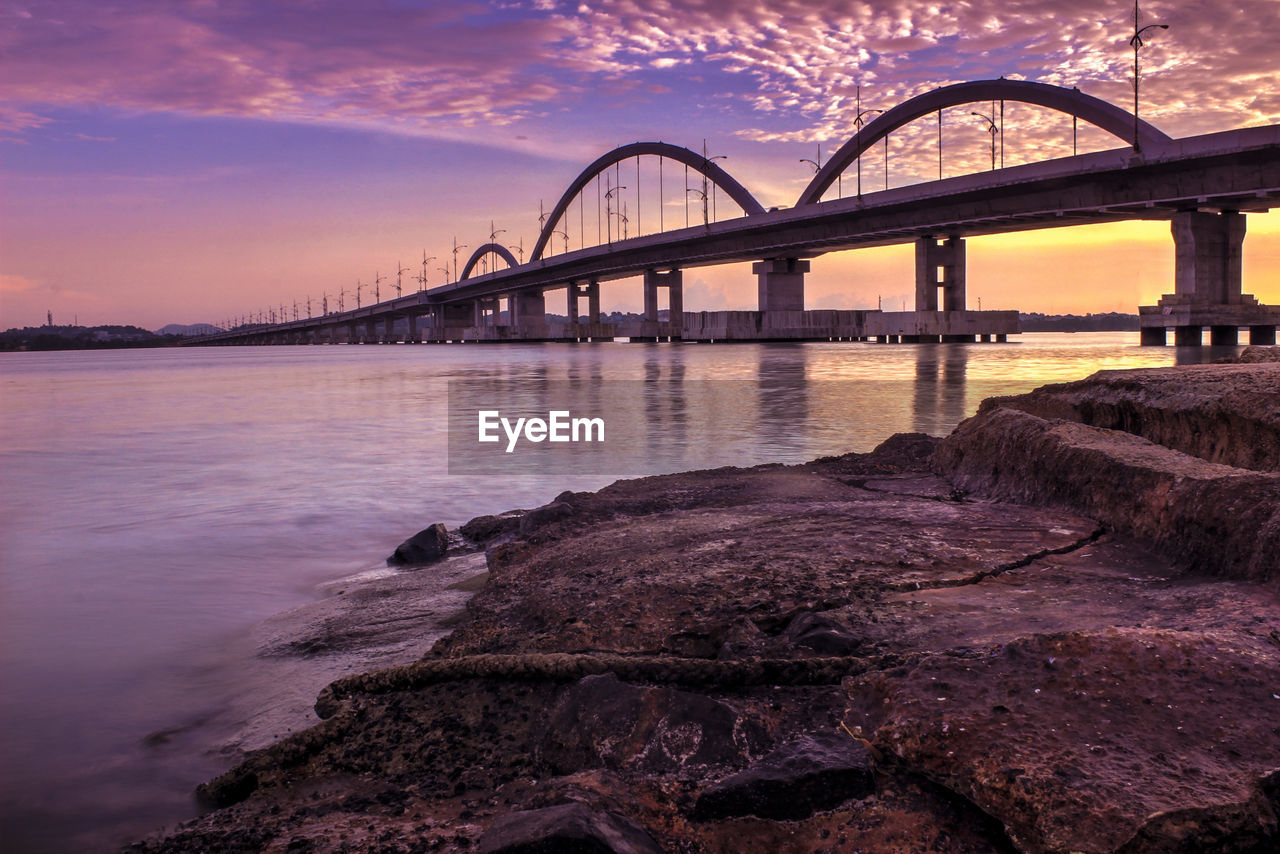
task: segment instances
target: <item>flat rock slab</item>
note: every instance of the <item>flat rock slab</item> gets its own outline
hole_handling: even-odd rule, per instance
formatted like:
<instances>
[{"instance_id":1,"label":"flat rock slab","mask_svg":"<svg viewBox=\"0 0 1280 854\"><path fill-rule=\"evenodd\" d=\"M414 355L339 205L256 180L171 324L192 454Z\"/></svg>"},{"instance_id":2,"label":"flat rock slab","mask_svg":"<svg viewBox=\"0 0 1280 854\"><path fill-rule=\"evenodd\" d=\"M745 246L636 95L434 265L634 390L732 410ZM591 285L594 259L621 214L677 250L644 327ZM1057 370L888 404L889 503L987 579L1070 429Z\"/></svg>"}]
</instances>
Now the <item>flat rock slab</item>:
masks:
<instances>
[{"instance_id":1,"label":"flat rock slab","mask_svg":"<svg viewBox=\"0 0 1280 854\"><path fill-rule=\"evenodd\" d=\"M1023 395L984 400L981 411L997 408L1017 409L1048 419L1073 420L1096 427L1125 431L1211 462L1261 471L1280 471L1280 363L1206 365L1099 372L1084 380L1045 386ZM1276 352L1279 348L1249 348Z\"/></svg>"},{"instance_id":2,"label":"flat rock slab","mask_svg":"<svg viewBox=\"0 0 1280 854\"><path fill-rule=\"evenodd\" d=\"M478 849L481 854L661 854L661 849L643 830L625 818L609 813L593 810L580 802L512 813L498 817L481 838Z\"/></svg>"},{"instance_id":3,"label":"flat rock slab","mask_svg":"<svg viewBox=\"0 0 1280 854\"><path fill-rule=\"evenodd\" d=\"M932 657L906 671L874 674L849 685L852 701L848 725L875 733L875 745L965 797L1002 822L1017 845L1027 851L1115 852L1143 833L1156 845L1148 850L1176 850L1159 833L1168 812L1212 816L1226 804L1238 819L1233 841L1276 837L1275 819L1260 794L1260 780L1280 765L1280 655L1244 648L1206 633L1133 628L1030 636L983 655Z\"/></svg>"}]
</instances>

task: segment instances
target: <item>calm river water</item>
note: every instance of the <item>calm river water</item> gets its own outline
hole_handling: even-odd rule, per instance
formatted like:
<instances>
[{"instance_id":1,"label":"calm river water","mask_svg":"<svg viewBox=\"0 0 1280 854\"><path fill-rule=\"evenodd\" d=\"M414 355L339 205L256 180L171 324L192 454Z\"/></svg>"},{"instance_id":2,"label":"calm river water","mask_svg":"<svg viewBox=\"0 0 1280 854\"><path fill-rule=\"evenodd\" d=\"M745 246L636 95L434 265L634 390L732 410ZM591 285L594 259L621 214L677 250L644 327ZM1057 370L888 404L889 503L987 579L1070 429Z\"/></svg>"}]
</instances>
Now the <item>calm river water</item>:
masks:
<instances>
[{"instance_id":1,"label":"calm river water","mask_svg":"<svg viewBox=\"0 0 1280 854\"><path fill-rule=\"evenodd\" d=\"M629 425L627 458L612 471L636 475L728 464L793 463L823 455L870 449L894 431L945 433L987 397L1085 376L1099 368L1153 366L1223 354L1136 346L1136 333L1030 334L1009 345L500 345L194 349L0 354L0 850L75 851L106 847L195 814L192 787L229 766L244 741L235 725L256 700L243 686L281 680L246 639L270 616L321 596L323 583L371 572L404 537L437 520L453 526L479 514L542 504L564 489L596 489L614 478L564 465L535 475L522 468L465 476L448 460L449 381L484 379L519 385L566 383L589 399L602 389L681 388L728 391L663 397L661 405L597 413ZM311 697L322 686L300 671L292 688Z\"/></svg>"}]
</instances>

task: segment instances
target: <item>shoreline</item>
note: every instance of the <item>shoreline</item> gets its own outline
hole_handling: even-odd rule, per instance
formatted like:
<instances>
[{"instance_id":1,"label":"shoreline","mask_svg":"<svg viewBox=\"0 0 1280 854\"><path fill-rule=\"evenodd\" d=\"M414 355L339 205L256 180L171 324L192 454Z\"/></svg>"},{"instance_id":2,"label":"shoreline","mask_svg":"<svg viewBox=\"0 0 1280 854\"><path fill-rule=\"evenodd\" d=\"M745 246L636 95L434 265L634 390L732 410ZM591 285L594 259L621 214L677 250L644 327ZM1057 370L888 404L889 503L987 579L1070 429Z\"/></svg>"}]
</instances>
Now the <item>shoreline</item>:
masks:
<instances>
[{"instance_id":1,"label":"shoreline","mask_svg":"<svg viewBox=\"0 0 1280 854\"><path fill-rule=\"evenodd\" d=\"M1241 672L1277 673L1275 640L1249 621L1280 629L1274 545L1276 471L1233 468L1089 423L1126 395L1124 378L1110 386L1096 378L1072 384L1086 397L1036 392L989 406L943 441L899 436L874 451L799 465L713 470L620 482L594 493L569 493L525 515L515 538L488 549L488 582L466 606L466 617L418 663L340 680L321 694L322 723L259 753L203 790L225 807L130 850L211 850L236 841L301 838L313 851L329 850L345 832L350 850L472 850L513 852L573 827L593 838L631 840L607 850L717 850L801 838L818 850L844 850L857 826L868 850L893 850L888 839L950 838L964 844L933 849L1156 850L1175 833L1222 831L1232 840L1267 840L1279 807L1263 759L1280 768L1280 738L1249 723L1280 699L1240 684ZM1233 763L1202 753L1182 770L1164 767L1193 721L1146 710L1161 731L1148 734L1133 715L1174 688L1189 707L1205 689L1229 710L1208 750L1252 741L1255 755ZM1242 488L1260 515L1260 537L1185 537L1185 519L1211 529L1227 495ZM1182 495L1182 516L1143 519L1142 484L1155 496L1189 483L1207 493ZM1043 730L1085 726L1111 713L1122 731L1085 743L1077 733L1047 738ZM1263 393L1280 385L1280 368L1207 368L1202 373L1263 376ZM1149 676L1153 661L1184 657L1196 677ZM1044 678L1047 666L1049 713L1020 690ZM1205 803L1209 791L1233 793L1230 809ZM940 680L957 687L941 700L926 696ZM768 802L794 805L786 815L768 815ZM1181 825L1157 817L1181 809ZM1084 471L1089 495L1071 485ZM1056 408L1053 422L1033 412Z\"/></svg>"}]
</instances>

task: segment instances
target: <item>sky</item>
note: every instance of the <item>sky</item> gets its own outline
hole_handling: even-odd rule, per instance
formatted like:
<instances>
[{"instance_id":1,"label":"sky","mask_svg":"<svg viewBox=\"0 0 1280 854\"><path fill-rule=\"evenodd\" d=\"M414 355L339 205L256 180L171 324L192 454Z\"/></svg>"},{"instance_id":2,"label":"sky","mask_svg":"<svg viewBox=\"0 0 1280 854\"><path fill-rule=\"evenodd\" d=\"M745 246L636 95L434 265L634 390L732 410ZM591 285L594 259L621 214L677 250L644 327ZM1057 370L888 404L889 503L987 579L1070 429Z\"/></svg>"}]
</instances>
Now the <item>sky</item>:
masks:
<instances>
[{"instance_id":1,"label":"sky","mask_svg":"<svg viewBox=\"0 0 1280 854\"><path fill-rule=\"evenodd\" d=\"M376 276L383 300L392 294L398 269L405 289L417 289L425 254L427 287L444 284L458 242L459 264L491 235L527 254L538 234L538 217L592 159L624 143L655 139L706 151L767 206L793 204L813 173L809 160L823 160L852 134L859 90L863 109L885 109L940 85L1002 76L1065 85L1127 107L1131 102L1133 4L1117 0L962 0L958 2L775 0L499 0L495 2L392 0L71 0L0 2L0 328L54 323L159 325L225 321L274 307L319 313L322 298L352 306L358 281L367 303ZM1280 122L1280 4L1272 0L1152 2L1142 6L1143 23L1164 23L1142 49L1142 117L1176 137ZM1173 246L1167 223L1143 221L970 239L967 284L971 306L1051 312L1132 311L1173 289ZM809 308L909 307L914 290L913 247L906 245L831 254L813 260L805 297ZM1071 119L1046 109L1009 103L1002 131L1006 166L1070 154ZM645 161L640 186L618 191L632 229L652 230L701 216L695 194L681 194L683 176L668 162L660 198L655 163ZM1280 213L1249 214L1244 289L1266 302L1280 303ZM685 309L755 308L755 283L747 264L688 270ZM888 156L890 187L937 177L936 119L930 116L894 134ZM944 114L944 173L954 175L989 168L989 139L974 104ZM627 281L603 285L604 309L639 310L640 287ZM862 159L864 191L884 187L883 151ZM1080 151L1120 147L1122 142L1082 123ZM572 210L564 227L574 246L595 238L595 228ZM722 194L715 207L721 220L739 213Z\"/></svg>"}]
</instances>

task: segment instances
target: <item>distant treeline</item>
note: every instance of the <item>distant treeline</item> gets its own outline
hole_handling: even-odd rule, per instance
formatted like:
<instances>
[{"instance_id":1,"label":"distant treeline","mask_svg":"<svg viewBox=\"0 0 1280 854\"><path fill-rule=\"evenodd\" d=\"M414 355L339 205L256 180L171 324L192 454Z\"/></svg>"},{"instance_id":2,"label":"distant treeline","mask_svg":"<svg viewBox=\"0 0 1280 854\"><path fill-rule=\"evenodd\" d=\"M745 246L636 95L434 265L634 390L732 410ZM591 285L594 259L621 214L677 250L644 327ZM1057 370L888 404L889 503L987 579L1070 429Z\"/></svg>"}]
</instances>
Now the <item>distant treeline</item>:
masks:
<instances>
[{"instance_id":1,"label":"distant treeline","mask_svg":"<svg viewBox=\"0 0 1280 854\"><path fill-rule=\"evenodd\" d=\"M33 351L111 349L175 346L182 338L178 335L159 335L153 332L133 326L106 325L90 327L70 326L50 326L15 328L0 333L0 351Z\"/></svg>"},{"instance_id":2,"label":"distant treeline","mask_svg":"<svg viewBox=\"0 0 1280 854\"><path fill-rule=\"evenodd\" d=\"M1040 313L1020 313L1021 327L1023 332L1075 332L1098 331L1137 331L1139 327L1139 315L1111 312L1107 313L1081 315L1048 315Z\"/></svg>"}]
</instances>

